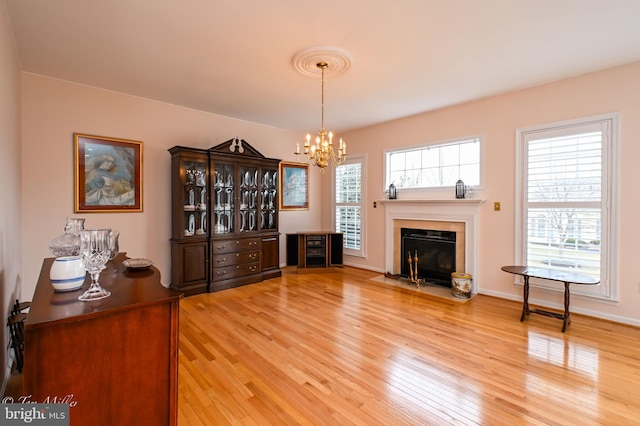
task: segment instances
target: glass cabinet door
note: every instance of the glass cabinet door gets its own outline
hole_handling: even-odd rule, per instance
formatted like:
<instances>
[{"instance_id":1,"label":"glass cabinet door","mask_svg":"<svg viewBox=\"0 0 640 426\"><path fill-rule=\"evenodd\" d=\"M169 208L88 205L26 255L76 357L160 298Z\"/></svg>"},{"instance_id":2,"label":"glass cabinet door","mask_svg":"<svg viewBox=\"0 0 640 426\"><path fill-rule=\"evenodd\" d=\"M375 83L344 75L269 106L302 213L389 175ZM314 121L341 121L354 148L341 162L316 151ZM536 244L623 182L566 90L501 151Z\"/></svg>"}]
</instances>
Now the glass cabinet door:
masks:
<instances>
[{"instance_id":1,"label":"glass cabinet door","mask_svg":"<svg viewBox=\"0 0 640 426\"><path fill-rule=\"evenodd\" d=\"M208 223L207 222L207 161L197 161L185 160L183 164L184 175L183 188L183 235L186 237L197 235L206 235Z\"/></svg>"},{"instance_id":2,"label":"glass cabinet door","mask_svg":"<svg viewBox=\"0 0 640 426\"><path fill-rule=\"evenodd\" d=\"M214 174L213 188L214 192L212 201L215 217L215 222L213 230L214 234L226 234L234 232L234 218L235 206L234 191L236 187L233 164L216 163Z\"/></svg>"},{"instance_id":3,"label":"glass cabinet door","mask_svg":"<svg viewBox=\"0 0 640 426\"><path fill-rule=\"evenodd\" d=\"M239 185L240 208L239 209L239 232L254 232L258 230L259 194L259 172L257 167L247 166L239 166L239 176L240 180Z\"/></svg>"},{"instance_id":4,"label":"glass cabinet door","mask_svg":"<svg viewBox=\"0 0 640 426\"><path fill-rule=\"evenodd\" d=\"M278 221L277 207L278 199L277 194L278 182L277 169L262 169L261 196L261 230L274 230L278 228L277 219Z\"/></svg>"}]
</instances>

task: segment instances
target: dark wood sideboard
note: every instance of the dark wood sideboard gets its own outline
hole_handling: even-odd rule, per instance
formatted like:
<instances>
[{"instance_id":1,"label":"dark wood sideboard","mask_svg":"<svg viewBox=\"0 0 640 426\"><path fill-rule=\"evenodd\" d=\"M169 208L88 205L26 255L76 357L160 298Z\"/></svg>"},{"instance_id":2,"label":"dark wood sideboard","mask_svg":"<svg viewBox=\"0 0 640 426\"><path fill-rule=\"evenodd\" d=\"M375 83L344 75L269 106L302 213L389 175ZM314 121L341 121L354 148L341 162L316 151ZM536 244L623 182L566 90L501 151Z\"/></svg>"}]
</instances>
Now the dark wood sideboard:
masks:
<instances>
[{"instance_id":1,"label":"dark wood sideboard","mask_svg":"<svg viewBox=\"0 0 640 426\"><path fill-rule=\"evenodd\" d=\"M25 323L25 359L23 381L23 394L33 402L57 402L70 403L70 425L177 425L178 330L180 292L161 286L159 270L154 267L138 270L126 269L122 263L127 257L122 253L109 263L100 276L100 285L111 292L111 296L98 301L84 302L76 300L88 287L91 278L87 277L81 290L56 294L50 284L49 271L54 258L44 260L30 310Z\"/></svg>"}]
</instances>

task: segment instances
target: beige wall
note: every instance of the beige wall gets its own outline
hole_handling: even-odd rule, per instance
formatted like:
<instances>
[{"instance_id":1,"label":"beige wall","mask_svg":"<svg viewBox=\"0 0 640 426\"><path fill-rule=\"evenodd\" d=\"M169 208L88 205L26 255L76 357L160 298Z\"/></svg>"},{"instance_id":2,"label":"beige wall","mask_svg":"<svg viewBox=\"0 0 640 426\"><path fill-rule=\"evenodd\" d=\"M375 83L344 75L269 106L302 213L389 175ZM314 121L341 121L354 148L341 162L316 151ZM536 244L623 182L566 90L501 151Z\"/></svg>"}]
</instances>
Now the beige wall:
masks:
<instances>
[{"instance_id":1,"label":"beige wall","mask_svg":"<svg viewBox=\"0 0 640 426\"><path fill-rule=\"evenodd\" d=\"M341 135L348 141L351 155L366 152L368 156L367 203L367 258L347 257L347 263L383 272L384 264L384 214L384 207L372 208L372 201L383 198L383 151L393 146L410 146L432 141L440 141L478 134L484 136L484 187L476 192L476 197L488 200L480 207L479 228L479 260L478 276L474 277L481 293L521 300L521 287L513 285L513 277L500 271L500 266L514 263L515 171L515 129L523 127L619 111L621 118L620 212L619 265L620 303L600 302L576 296L571 301L572 311L640 325L640 277L636 271L637 243L640 239L640 229L636 224L640 203L637 191L640 173L637 161L640 156L640 62L468 103L351 132ZM561 307L562 294L532 289L531 301ZM453 190L443 193L411 193L399 190L399 198L442 197L453 198ZM502 202L502 212L493 212L493 201ZM329 200L329 189L323 185L323 198ZM331 211L327 208L322 215L327 218Z\"/></svg>"},{"instance_id":2,"label":"beige wall","mask_svg":"<svg viewBox=\"0 0 640 426\"><path fill-rule=\"evenodd\" d=\"M20 66L15 49L4 2L0 2L0 153L0 309L3 325L16 297L20 299L21 283L20 268L21 264L20 201ZM5 349L0 350L0 369L2 390L8 376L8 355L11 353L6 350L9 340L8 327L2 326L0 330L0 341Z\"/></svg>"},{"instance_id":3,"label":"beige wall","mask_svg":"<svg viewBox=\"0 0 640 426\"><path fill-rule=\"evenodd\" d=\"M132 257L144 257L152 259L161 272L163 283L168 285L170 277L170 156L167 150L174 145L208 148L237 136L245 140L268 157L294 161L295 144L305 136L291 131L269 127L158 102L25 73L23 77L23 109L22 144L24 155L22 164L23 178L22 206L23 222L23 285L25 294L31 296L39 274L43 258L51 256L47 246L51 240L62 233L66 216L86 217L85 228L109 227L120 230L120 249ZM73 132L136 140L144 142L143 174L144 196L143 213L73 214ZM280 230L282 234L300 229L316 230L320 220L320 209L304 212L282 212L280 218ZM311 207L320 204L319 178L314 170L311 175ZM281 243L281 262L285 262L284 243Z\"/></svg>"}]
</instances>

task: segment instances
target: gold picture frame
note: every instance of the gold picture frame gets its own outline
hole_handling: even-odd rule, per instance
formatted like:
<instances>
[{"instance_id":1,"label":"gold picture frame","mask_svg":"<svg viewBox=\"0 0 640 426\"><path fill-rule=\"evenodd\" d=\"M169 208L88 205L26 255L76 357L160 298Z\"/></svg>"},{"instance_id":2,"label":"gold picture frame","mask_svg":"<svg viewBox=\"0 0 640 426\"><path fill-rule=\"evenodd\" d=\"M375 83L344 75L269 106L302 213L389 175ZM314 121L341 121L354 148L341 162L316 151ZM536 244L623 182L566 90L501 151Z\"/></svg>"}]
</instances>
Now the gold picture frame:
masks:
<instances>
[{"instance_id":1,"label":"gold picture frame","mask_svg":"<svg viewBox=\"0 0 640 426\"><path fill-rule=\"evenodd\" d=\"M279 165L280 184L279 191L279 206L281 211L296 210L309 210L309 164L284 162L282 161Z\"/></svg>"},{"instance_id":2,"label":"gold picture frame","mask_svg":"<svg viewBox=\"0 0 640 426\"><path fill-rule=\"evenodd\" d=\"M91 135L78 133L74 133L74 158L75 168L74 185L75 189L74 202L74 213L135 212L142 212L142 173L143 143L138 141Z\"/></svg>"}]
</instances>

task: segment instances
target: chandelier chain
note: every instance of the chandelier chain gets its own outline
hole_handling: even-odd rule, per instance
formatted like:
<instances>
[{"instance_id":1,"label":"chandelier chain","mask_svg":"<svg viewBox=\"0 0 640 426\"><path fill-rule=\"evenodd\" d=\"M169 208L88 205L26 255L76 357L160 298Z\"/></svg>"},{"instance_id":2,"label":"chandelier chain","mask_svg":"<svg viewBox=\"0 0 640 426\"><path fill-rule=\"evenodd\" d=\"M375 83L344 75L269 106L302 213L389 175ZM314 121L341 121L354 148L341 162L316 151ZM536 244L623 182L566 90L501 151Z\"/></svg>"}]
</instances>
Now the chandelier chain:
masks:
<instances>
[{"instance_id":1,"label":"chandelier chain","mask_svg":"<svg viewBox=\"0 0 640 426\"><path fill-rule=\"evenodd\" d=\"M329 66L327 62L322 61L315 64L321 71L321 129L316 138L315 144L311 144L311 135L307 134L304 146L304 153L309 163L320 168L322 170L327 167L330 161L335 165L343 164L346 160L346 144L340 137L337 155L333 146L333 136L332 132L326 132L324 124L324 72ZM298 159L300 154L300 147L297 143L295 155Z\"/></svg>"}]
</instances>

